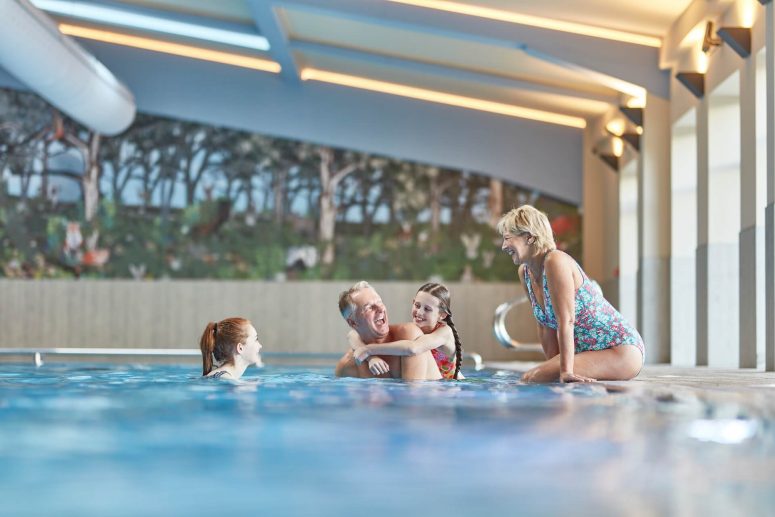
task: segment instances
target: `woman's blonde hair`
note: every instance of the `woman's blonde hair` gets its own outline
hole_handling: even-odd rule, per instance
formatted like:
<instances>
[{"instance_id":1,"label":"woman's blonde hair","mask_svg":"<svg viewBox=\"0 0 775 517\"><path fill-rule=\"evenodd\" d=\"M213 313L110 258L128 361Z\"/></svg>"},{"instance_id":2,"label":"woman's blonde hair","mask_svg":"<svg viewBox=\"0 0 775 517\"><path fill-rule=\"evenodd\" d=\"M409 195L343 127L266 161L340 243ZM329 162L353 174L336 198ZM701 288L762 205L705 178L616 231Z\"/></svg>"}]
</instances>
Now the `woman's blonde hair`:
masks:
<instances>
[{"instance_id":1,"label":"woman's blonde hair","mask_svg":"<svg viewBox=\"0 0 775 517\"><path fill-rule=\"evenodd\" d=\"M523 205L510 211L501 217L497 224L497 230L502 235L507 232L516 235L527 233L535 238L534 246L542 251L556 249L556 247L551 226L547 216L542 212L530 205Z\"/></svg>"}]
</instances>

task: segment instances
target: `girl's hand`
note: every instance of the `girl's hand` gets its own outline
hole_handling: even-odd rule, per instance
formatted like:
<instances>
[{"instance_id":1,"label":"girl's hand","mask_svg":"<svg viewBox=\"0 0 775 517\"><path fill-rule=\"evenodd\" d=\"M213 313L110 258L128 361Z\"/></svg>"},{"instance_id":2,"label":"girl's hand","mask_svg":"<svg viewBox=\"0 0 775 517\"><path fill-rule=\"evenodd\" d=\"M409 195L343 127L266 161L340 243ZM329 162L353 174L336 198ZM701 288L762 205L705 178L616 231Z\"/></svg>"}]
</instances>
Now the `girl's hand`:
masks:
<instances>
[{"instance_id":1,"label":"girl's hand","mask_svg":"<svg viewBox=\"0 0 775 517\"><path fill-rule=\"evenodd\" d=\"M347 338L351 349L354 350L359 347L365 346L364 344L355 330L349 330Z\"/></svg>"},{"instance_id":2,"label":"girl's hand","mask_svg":"<svg viewBox=\"0 0 775 517\"><path fill-rule=\"evenodd\" d=\"M385 361L378 357L372 357L369 361L369 368L370 372L374 375L380 375L385 374L389 372L389 365Z\"/></svg>"},{"instance_id":3,"label":"girl's hand","mask_svg":"<svg viewBox=\"0 0 775 517\"><path fill-rule=\"evenodd\" d=\"M587 377L570 372L560 372L560 383L586 382L596 382L596 379Z\"/></svg>"},{"instance_id":4,"label":"girl's hand","mask_svg":"<svg viewBox=\"0 0 775 517\"><path fill-rule=\"evenodd\" d=\"M367 360L370 356L370 354L367 346L363 345L360 345L353 350L353 356L358 364L359 364Z\"/></svg>"}]
</instances>

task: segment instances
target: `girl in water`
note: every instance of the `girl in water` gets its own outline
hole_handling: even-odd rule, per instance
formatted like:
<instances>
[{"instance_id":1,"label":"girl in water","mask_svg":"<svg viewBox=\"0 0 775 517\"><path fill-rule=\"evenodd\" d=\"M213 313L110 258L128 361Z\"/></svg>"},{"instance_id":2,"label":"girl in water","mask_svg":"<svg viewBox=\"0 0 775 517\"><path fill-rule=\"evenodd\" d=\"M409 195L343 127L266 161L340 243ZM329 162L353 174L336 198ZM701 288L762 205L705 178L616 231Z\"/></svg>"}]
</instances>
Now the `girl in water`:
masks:
<instances>
[{"instance_id":1,"label":"girl in water","mask_svg":"<svg viewBox=\"0 0 775 517\"><path fill-rule=\"evenodd\" d=\"M404 340L387 343L365 345L360 339L357 333L351 331L348 337L356 360L360 362L367 360L370 356L385 355L412 356L427 351L431 352L444 379L464 379L460 371L462 360L462 345L453 321L450 306L450 292L445 286L437 283L425 283L418 291L414 298L411 312L414 323L421 329L424 335L413 341ZM382 371L371 371L375 375L386 373Z\"/></svg>"},{"instance_id":2,"label":"girl in water","mask_svg":"<svg viewBox=\"0 0 775 517\"><path fill-rule=\"evenodd\" d=\"M259 352L262 346L257 339L257 332L248 319L236 317L208 323L200 340L200 347L203 363L203 376L213 378L239 379L249 365L261 363ZM214 363L218 365L215 369Z\"/></svg>"}]
</instances>

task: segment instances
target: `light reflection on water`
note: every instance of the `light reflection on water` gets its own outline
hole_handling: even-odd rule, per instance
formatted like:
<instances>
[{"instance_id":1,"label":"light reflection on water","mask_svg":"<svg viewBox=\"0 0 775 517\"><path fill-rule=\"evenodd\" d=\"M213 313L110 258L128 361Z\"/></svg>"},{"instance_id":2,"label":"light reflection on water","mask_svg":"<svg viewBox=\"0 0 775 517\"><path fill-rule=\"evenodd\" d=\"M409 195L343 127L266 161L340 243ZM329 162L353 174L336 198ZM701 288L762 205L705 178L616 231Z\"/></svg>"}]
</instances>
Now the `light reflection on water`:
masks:
<instances>
[{"instance_id":1,"label":"light reflection on water","mask_svg":"<svg viewBox=\"0 0 775 517\"><path fill-rule=\"evenodd\" d=\"M610 393L604 385L526 386L509 372L465 372L469 379L462 383L332 379L328 370L272 367L250 371L247 380L239 385L199 379L197 368L167 366L98 368L85 365L46 365L41 368L3 364L0 372L0 511L4 515L134 515L227 513L273 515L337 515L367 512L371 515L419 514L432 515L553 514L564 512L586 515L765 514L775 507L775 429L770 414L757 414L742 404L713 407L692 397L656 397L628 391Z\"/></svg>"}]
</instances>

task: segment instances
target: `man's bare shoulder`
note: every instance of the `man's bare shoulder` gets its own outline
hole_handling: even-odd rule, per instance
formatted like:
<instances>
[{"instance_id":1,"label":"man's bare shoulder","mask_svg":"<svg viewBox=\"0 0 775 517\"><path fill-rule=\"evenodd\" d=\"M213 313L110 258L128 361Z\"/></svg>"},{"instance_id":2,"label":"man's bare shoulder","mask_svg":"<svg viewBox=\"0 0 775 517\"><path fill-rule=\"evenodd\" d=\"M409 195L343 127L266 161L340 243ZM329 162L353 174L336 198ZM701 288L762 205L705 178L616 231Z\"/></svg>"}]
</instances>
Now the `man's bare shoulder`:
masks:
<instances>
[{"instance_id":1,"label":"man's bare shoulder","mask_svg":"<svg viewBox=\"0 0 775 517\"><path fill-rule=\"evenodd\" d=\"M401 340L406 339L413 340L422 335L422 332L418 326L411 322L392 325L390 325L390 331L393 340Z\"/></svg>"}]
</instances>

